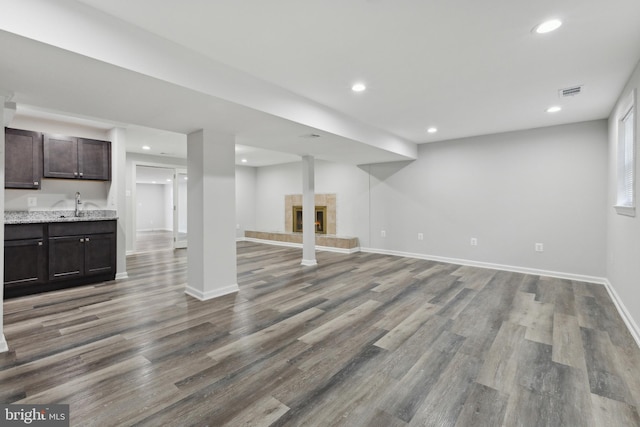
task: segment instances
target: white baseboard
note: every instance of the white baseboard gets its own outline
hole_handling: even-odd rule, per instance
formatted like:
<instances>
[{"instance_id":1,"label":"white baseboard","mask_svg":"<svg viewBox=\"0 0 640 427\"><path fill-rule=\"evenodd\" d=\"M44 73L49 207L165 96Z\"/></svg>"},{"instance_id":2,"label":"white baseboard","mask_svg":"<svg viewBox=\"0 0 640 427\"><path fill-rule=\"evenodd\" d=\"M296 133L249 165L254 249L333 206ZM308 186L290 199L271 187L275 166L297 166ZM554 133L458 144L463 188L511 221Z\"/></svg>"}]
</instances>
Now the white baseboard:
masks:
<instances>
[{"instance_id":1,"label":"white baseboard","mask_svg":"<svg viewBox=\"0 0 640 427\"><path fill-rule=\"evenodd\" d=\"M216 289L211 291L203 292L192 287L188 286L185 289L185 293L201 301L204 301L216 298L233 293L239 292L239 288L237 284L233 284L222 288Z\"/></svg>"},{"instance_id":2,"label":"white baseboard","mask_svg":"<svg viewBox=\"0 0 640 427\"><path fill-rule=\"evenodd\" d=\"M8 352L9 351L8 344L4 335L2 334L0 334L0 353Z\"/></svg>"},{"instance_id":3,"label":"white baseboard","mask_svg":"<svg viewBox=\"0 0 640 427\"><path fill-rule=\"evenodd\" d=\"M425 254L413 253L372 248L361 248L362 252L397 256L435 261L453 264L500 270L528 274L552 277L577 281L600 284L605 285L606 278L545 270L514 266L482 262L470 260L444 257Z\"/></svg>"},{"instance_id":4,"label":"white baseboard","mask_svg":"<svg viewBox=\"0 0 640 427\"><path fill-rule=\"evenodd\" d=\"M127 279L129 277L127 272L120 272L122 273L117 273L115 277L115 280L120 280Z\"/></svg>"},{"instance_id":5,"label":"white baseboard","mask_svg":"<svg viewBox=\"0 0 640 427\"><path fill-rule=\"evenodd\" d=\"M241 240L236 241L245 241L257 243L266 244L277 246L289 247L294 248L301 248L304 246L300 243L294 243L277 241L260 239L246 237ZM349 249L321 246L316 245L316 249L322 251L338 253L347 254L351 254L356 253L361 251L360 247L353 248Z\"/></svg>"},{"instance_id":6,"label":"white baseboard","mask_svg":"<svg viewBox=\"0 0 640 427\"><path fill-rule=\"evenodd\" d=\"M629 331L632 336L636 342L639 348L640 346L640 329L629 312L621 299L608 279L606 279L604 284L607 291Z\"/></svg>"}]
</instances>

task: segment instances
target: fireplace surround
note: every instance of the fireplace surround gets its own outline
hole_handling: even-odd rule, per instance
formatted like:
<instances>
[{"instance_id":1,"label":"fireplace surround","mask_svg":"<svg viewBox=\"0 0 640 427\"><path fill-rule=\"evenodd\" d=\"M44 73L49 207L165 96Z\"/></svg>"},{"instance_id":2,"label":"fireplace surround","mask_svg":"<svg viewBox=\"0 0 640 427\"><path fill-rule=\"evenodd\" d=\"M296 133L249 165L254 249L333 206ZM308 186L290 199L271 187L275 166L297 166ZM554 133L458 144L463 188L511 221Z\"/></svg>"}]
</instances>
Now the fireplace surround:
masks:
<instances>
[{"instance_id":1,"label":"fireplace surround","mask_svg":"<svg viewBox=\"0 0 640 427\"><path fill-rule=\"evenodd\" d=\"M336 235L336 194L316 194L314 202L316 208L315 210L316 234L321 234ZM285 195L285 232L302 232L302 227L301 221L302 215L302 194L296 194L292 195Z\"/></svg>"}]
</instances>

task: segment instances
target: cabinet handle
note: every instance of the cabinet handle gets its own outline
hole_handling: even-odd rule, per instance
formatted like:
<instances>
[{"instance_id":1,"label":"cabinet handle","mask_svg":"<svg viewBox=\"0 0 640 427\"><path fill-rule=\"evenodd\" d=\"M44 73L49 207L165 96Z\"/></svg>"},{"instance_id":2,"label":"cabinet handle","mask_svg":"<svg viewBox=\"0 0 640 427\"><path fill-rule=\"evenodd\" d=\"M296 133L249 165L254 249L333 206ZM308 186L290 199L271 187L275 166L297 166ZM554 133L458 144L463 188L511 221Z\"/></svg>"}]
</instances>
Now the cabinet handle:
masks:
<instances>
[{"instance_id":1,"label":"cabinet handle","mask_svg":"<svg viewBox=\"0 0 640 427\"><path fill-rule=\"evenodd\" d=\"M37 185L39 185L39 183L40 182L36 181L32 184Z\"/></svg>"},{"instance_id":2,"label":"cabinet handle","mask_svg":"<svg viewBox=\"0 0 640 427\"><path fill-rule=\"evenodd\" d=\"M78 176L78 172L74 172L74 176Z\"/></svg>"},{"instance_id":3,"label":"cabinet handle","mask_svg":"<svg viewBox=\"0 0 640 427\"><path fill-rule=\"evenodd\" d=\"M38 241L38 246L43 246L43 242L42 241Z\"/></svg>"},{"instance_id":4,"label":"cabinet handle","mask_svg":"<svg viewBox=\"0 0 640 427\"><path fill-rule=\"evenodd\" d=\"M80 241L82 243L84 243L85 239L81 238Z\"/></svg>"},{"instance_id":5,"label":"cabinet handle","mask_svg":"<svg viewBox=\"0 0 640 427\"><path fill-rule=\"evenodd\" d=\"M79 174L82 178L83 174L81 171Z\"/></svg>"},{"instance_id":6,"label":"cabinet handle","mask_svg":"<svg viewBox=\"0 0 640 427\"><path fill-rule=\"evenodd\" d=\"M89 238L85 238L85 242L89 242L90 241Z\"/></svg>"}]
</instances>

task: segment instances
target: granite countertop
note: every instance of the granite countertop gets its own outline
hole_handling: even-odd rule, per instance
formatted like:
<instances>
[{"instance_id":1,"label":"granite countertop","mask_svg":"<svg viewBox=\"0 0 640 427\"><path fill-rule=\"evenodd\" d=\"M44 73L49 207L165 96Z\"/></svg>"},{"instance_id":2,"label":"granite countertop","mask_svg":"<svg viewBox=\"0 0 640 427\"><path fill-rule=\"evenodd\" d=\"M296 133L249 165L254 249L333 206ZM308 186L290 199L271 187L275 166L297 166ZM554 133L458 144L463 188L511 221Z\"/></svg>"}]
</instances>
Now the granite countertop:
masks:
<instances>
[{"instance_id":1,"label":"granite countertop","mask_svg":"<svg viewBox=\"0 0 640 427\"><path fill-rule=\"evenodd\" d=\"M54 210L52 211L5 211L4 216L4 224L20 224L43 223L66 222L96 221L107 220L114 220L118 219L116 210L91 210L81 211L81 216L76 218L74 210Z\"/></svg>"}]
</instances>

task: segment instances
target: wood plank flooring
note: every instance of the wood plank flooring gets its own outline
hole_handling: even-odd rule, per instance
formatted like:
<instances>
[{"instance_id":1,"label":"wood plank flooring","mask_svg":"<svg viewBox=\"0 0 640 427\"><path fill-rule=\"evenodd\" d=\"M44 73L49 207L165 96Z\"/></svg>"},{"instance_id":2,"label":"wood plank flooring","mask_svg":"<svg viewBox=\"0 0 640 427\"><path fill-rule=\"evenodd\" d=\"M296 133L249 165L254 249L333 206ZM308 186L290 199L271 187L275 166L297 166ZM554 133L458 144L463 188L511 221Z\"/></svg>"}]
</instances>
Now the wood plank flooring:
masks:
<instances>
[{"instance_id":1,"label":"wood plank flooring","mask_svg":"<svg viewBox=\"0 0 640 427\"><path fill-rule=\"evenodd\" d=\"M238 243L239 293L203 303L185 295L186 250L141 253L128 257L129 279L6 301L4 305L5 332L11 351L0 355L0 401L6 403L70 403L72 425L97 426L438 426L640 426L640 352L601 285L397 257L360 253L349 255L318 252L318 267L300 267L301 250L244 242Z\"/></svg>"}]
</instances>

